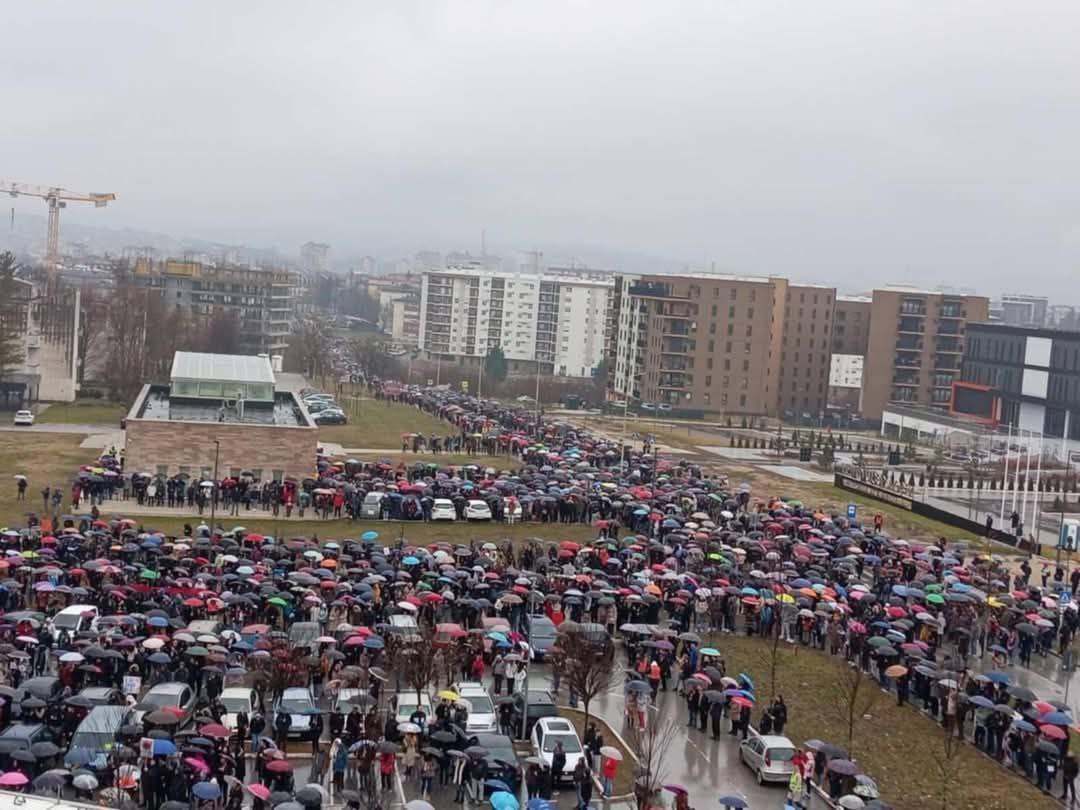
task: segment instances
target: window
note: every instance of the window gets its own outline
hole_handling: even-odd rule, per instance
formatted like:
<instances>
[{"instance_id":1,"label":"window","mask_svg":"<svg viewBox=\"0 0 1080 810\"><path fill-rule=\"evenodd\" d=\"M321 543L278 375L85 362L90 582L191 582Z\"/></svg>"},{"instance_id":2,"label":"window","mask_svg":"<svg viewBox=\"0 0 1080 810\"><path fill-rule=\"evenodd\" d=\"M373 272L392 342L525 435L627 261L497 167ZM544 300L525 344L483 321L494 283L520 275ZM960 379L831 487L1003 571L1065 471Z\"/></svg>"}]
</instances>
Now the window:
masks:
<instances>
[{"instance_id":1,"label":"window","mask_svg":"<svg viewBox=\"0 0 1080 810\"><path fill-rule=\"evenodd\" d=\"M211 478L212 474L212 467L202 467L200 473L200 480L207 480Z\"/></svg>"},{"instance_id":2,"label":"window","mask_svg":"<svg viewBox=\"0 0 1080 810\"><path fill-rule=\"evenodd\" d=\"M709 333L712 334L716 334L716 327L717 325L715 321L711 322L710 321Z\"/></svg>"},{"instance_id":3,"label":"window","mask_svg":"<svg viewBox=\"0 0 1080 810\"><path fill-rule=\"evenodd\" d=\"M725 353L730 354L732 351L732 343L733 342L730 341L726 342Z\"/></svg>"},{"instance_id":4,"label":"window","mask_svg":"<svg viewBox=\"0 0 1080 810\"><path fill-rule=\"evenodd\" d=\"M739 399L739 403L740 407L745 407L746 405L746 395L740 395Z\"/></svg>"},{"instance_id":5,"label":"window","mask_svg":"<svg viewBox=\"0 0 1080 810\"><path fill-rule=\"evenodd\" d=\"M727 333L728 337L733 335L734 324L729 322L727 326Z\"/></svg>"},{"instance_id":6,"label":"window","mask_svg":"<svg viewBox=\"0 0 1080 810\"><path fill-rule=\"evenodd\" d=\"M281 483L284 478L284 471L280 469L272 470L272 479L276 482Z\"/></svg>"},{"instance_id":7,"label":"window","mask_svg":"<svg viewBox=\"0 0 1080 810\"><path fill-rule=\"evenodd\" d=\"M743 363L743 371L749 371L750 365L750 361L748 360L744 360Z\"/></svg>"},{"instance_id":8,"label":"window","mask_svg":"<svg viewBox=\"0 0 1080 810\"><path fill-rule=\"evenodd\" d=\"M710 358L707 358L707 369L710 370L713 368L713 361L712 357L708 357Z\"/></svg>"},{"instance_id":9,"label":"window","mask_svg":"<svg viewBox=\"0 0 1080 810\"><path fill-rule=\"evenodd\" d=\"M254 479L258 481L262 479L262 468L252 468L251 472Z\"/></svg>"},{"instance_id":10,"label":"window","mask_svg":"<svg viewBox=\"0 0 1080 810\"><path fill-rule=\"evenodd\" d=\"M736 318L736 309L734 305L730 305L728 311L728 318Z\"/></svg>"},{"instance_id":11,"label":"window","mask_svg":"<svg viewBox=\"0 0 1080 810\"><path fill-rule=\"evenodd\" d=\"M753 308L752 306L748 308L747 313L747 318L752 319L754 318L754 306Z\"/></svg>"},{"instance_id":12,"label":"window","mask_svg":"<svg viewBox=\"0 0 1080 810\"><path fill-rule=\"evenodd\" d=\"M746 327L745 335L748 337L752 336L752 325L748 324Z\"/></svg>"},{"instance_id":13,"label":"window","mask_svg":"<svg viewBox=\"0 0 1080 810\"><path fill-rule=\"evenodd\" d=\"M724 363L724 370L728 372L731 368L731 362L730 358L725 358Z\"/></svg>"},{"instance_id":14,"label":"window","mask_svg":"<svg viewBox=\"0 0 1080 810\"><path fill-rule=\"evenodd\" d=\"M706 375L705 380L705 386L707 387L711 387L712 383L712 379L711 375Z\"/></svg>"},{"instance_id":15,"label":"window","mask_svg":"<svg viewBox=\"0 0 1080 810\"><path fill-rule=\"evenodd\" d=\"M737 288L733 287L730 290L730 299L732 300L736 300L737 298Z\"/></svg>"},{"instance_id":16,"label":"window","mask_svg":"<svg viewBox=\"0 0 1080 810\"><path fill-rule=\"evenodd\" d=\"M168 465L157 465L156 471L158 476L168 477Z\"/></svg>"}]
</instances>

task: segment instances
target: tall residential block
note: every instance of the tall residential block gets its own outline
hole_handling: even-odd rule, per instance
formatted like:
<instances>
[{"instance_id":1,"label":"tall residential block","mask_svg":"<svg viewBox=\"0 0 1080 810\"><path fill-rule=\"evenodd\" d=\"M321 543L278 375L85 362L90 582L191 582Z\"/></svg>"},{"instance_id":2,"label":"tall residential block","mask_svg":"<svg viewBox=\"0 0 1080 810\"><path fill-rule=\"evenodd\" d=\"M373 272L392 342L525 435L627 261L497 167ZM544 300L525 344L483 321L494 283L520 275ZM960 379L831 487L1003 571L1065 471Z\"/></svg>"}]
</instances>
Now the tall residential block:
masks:
<instances>
[{"instance_id":1,"label":"tall residential block","mask_svg":"<svg viewBox=\"0 0 1080 810\"><path fill-rule=\"evenodd\" d=\"M873 290L870 318L870 333L863 373L862 414L866 419L878 419L890 403L947 409L950 404L952 385L959 375L968 323L988 320L989 299L981 296L930 291L898 286Z\"/></svg>"},{"instance_id":2,"label":"tall residential block","mask_svg":"<svg viewBox=\"0 0 1080 810\"><path fill-rule=\"evenodd\" d=\"M784 278L702 274L623 276L617 281L612 299L609 386L609 396L666 404L675 408L715 414L775 414L786 409L817 414L824 408L829 370L829 338L835 294L834 288L791 284Z\"/></svg>"},{"instance_id":3,"label":"tall residential block","mask_svg":"<svg viewBox=\"0 0 1080 810\"><path fill-rule=\"evenodd\" d=\"M535 275L493 270L473 263L423 271L419 311L419 345L428 356L476 366L493 348L500 347L512 371L531 370L538 361L548 373L564 376L585 377L593 375L604 359L609 300L613 286L613 278L590 273L543 272Z\"/></svg>"}]
</instances>

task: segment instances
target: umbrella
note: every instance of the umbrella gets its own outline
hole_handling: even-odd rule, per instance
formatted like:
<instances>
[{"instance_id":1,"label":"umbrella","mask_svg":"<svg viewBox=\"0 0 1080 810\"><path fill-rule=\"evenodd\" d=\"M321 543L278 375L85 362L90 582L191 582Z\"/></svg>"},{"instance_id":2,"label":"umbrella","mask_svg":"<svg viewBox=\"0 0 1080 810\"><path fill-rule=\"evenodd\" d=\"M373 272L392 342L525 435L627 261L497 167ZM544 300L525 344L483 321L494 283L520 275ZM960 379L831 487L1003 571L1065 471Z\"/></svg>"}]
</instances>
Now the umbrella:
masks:
<instances>
[{"instance_id":1,"label":"umbrella","mask_svg":"<svg viewBox=\"0 0 1080 810\"><path fill-rule=\"evenodd\" d=\"M520 806L518 801L510 792L504 791L497 791L490 796L490 802L493 810L517 810Z\"/></svg>"},{"instance_id":2,"label":"umbrella","mask_svg":"<svg viewBox=\"0 0 1080 810\"><path fill-rule=\"evenodd\" d=\"M426 801L419 799L415 799L405 803L405 810L435 810L432 804Z\"/></svg>"},{"instance_id":3,"label":"umbrella","mask_svg":"<svg viewBox=\"0 0 1080 810\"><path fill-rule=\"evenodd\" d=\"M620 750L612 746L602 746L600 749L600 754L604 757L618 761L623 761L623 756Z\"/></svg>"},{"instance_id":4,"label":"umbrella","mask_svg":"<svg viewBox=\"0 0 1080 810\"><path fill-rule=\"evenodd\" d=\"M731 795L728 795L719 797L719 802L722 807L732 810L747 810L750 806L743 798Z\"/></svg>"},{"instance_id":5,"label":"umbrella","mask_svg":"<svg viewBox=\"0 0 1080 810\"><path fill-rule=\"evenodd\" d=\"M827 768L835 773L844 776L852 776L859 772L859 767L853 762L847 759L833 759L828 762Z\"/></svg>"},{"instance_id":6,"label":"umbrella","mask_svg":"<svg viewBox=\"0 0 1080 810\"><path fill-rule=\"evenodd\" d=\"M221 797L221 789L216 783L208 782L198 782L192 788L192 794L199 799L207 801L212 801Z\"/></svg>"},{"instance_id":7,"label":"umbrella","mask_svg":"<svg viewBox=\"0 0 1080 810\"><path fill-rule=\"evenodd\" d=\"M80 773L74 777L72 785L79 790L90 791L96 790L99 784L98 780L93 774L87 773ZM185 803L185 808L188 806Z\"/></svg>"},{"instance_id":8,"label":"umbrella","mask_svg":"<svg viewBox=\"0 0 1080 810\"><path fill-rule=\"evenodd\" d=\"M25 774L17 771L10 771L0 775L0 785L5 786L21 786L26 784L30 781Z\"/></svg>"},{"instance_id":9,"label":"umbrella","mask_svg":"<svg viewBox=\"0 0 1080 810\"><path fill-rule=\"evenodd\" d=\"M865 807L865 802L858 796L851 793L840 798L838 802L838 806L847 810L860 810Z\"/></svg>"}]
</instances>

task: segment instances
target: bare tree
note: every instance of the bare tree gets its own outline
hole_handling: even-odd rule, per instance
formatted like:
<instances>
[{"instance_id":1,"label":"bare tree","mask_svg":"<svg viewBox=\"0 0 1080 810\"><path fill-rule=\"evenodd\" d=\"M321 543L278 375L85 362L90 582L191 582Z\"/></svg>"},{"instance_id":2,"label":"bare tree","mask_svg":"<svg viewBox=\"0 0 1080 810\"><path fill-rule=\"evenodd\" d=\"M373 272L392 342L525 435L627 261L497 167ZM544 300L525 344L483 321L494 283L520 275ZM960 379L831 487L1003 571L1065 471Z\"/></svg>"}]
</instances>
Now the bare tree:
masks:
<instances>
[{"instance_id":1,"label":"bare tree","mask_svg":"<svg viewBox=\"0 0 1080 810\"><path fill-rule=\"evenodd\" d=\"M840 666L838 670L838 677L833 689L833 699L838 713L846 727L846 740L848 753L854 757L855 724L857 720L870 711L878 696L878 690L874 685L860 670L858 666Z\"/></svg>"},{"instance_id":2,"label":"bare tree","mask_svg":"<svg viewBox=\"0 0 1080 810\"><path fill-rule=\"evenodd\" d=\"M610 647L595 644L589 634L580 630L559 632L557 643L560 652L553 660L553 667L558 667L561 680L582 702L585 715L585 729L590 718L590 705L596 697L613 689L616 684L618 674Z\"/></svg>"},{"instance_id":3,"label":"bare tree","mask_svg":"<svg viewBox=\"0 0 1080 810\"><path fill-rule=\"evenodd\" d=\"M20 364L23 357L22 335L25 330L26 304L24 297L17 294L18 283L15 278L16 261L12 253L0 253L0 379L7 370Z\"/></svg>"},{"instance_id":4,"label":"bare tree","mask_svg":"<svg viewBox=\"0 0 1080 810\"><path fill-rule=\"evenodd\" d=\"M940 732L940 755L935 758L935 765L941 780L940 797L942 810L946 810L950 805L950 786L955 781L959 768L958 755L963 741L962 737L952 733L952 729L947 725L942 725ZM955 722L962 724L962 715L957 715Z\"/></svg>"},{"instance_id":5,"label":"bare tree","mask_svg":"<svg viewBox=\"0 0 1080 810\"><path fill-rule=\"evenodd\" d=\"M437 679L442 662L442 654L435 642L435 633L425 627L416 637L405 641L399 651L399 657L394 666L401 671L403 680L416 691L418 706L421 700L421 695Z\"/></svg>"},{"instance_id":6,"label":"bare tree","mask_svg":"<svg viewBox=\"0 0 1080 810\"><path fill-rule=\"evenodd\" d=\"M664 766L667 752L679 731L677 720L670 717L662 719L655 715L647 722L645 730L634 723L626 741L637 759L634 784L635 801L638 810L643 810L653 804L661 789L666 777Z\"/></svg>"}]
</instances>

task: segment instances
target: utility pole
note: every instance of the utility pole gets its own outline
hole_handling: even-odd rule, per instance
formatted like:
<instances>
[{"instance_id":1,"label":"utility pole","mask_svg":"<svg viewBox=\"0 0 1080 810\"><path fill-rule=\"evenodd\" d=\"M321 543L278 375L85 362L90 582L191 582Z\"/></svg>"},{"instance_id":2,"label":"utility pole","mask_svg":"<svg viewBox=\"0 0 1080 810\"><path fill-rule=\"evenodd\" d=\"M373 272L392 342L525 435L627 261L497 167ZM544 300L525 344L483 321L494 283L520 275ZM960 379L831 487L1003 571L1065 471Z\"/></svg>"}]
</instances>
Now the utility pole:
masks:
<instances>
[{"instance_id":1,"label":"utility pole","mask_svg":"<svg viewBox=\"0 0 1080 810\"><path fill-rule=\"evenodd\" d=\"M214 439L215 449L215 456L213 474L213 486L211 489L211 507L210 524L211 536L213 536L215 528L216 503L219 485L218 481L220 448L220 440Z\"/></svg>"}]
</instances>

